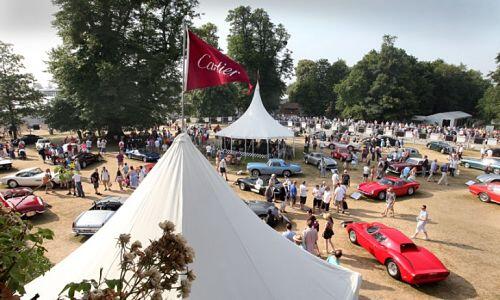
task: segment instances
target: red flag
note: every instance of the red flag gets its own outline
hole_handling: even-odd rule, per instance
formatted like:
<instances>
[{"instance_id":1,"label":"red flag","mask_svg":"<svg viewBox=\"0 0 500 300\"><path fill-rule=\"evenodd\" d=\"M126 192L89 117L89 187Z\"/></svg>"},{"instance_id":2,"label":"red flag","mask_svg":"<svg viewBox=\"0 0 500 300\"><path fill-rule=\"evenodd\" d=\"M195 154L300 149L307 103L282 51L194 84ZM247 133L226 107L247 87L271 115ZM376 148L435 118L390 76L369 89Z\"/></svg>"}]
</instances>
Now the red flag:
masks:
<instances>
[{"instance_id":1,"label":"red flag","mask_svg":"<svg viewBox=\"0 0 500 300\"><path fill-rule=\"evenodd\" d=\"M196 89L222 85L232 82L243 82L248 84L250 91L252 88L249 78L244 68L239 64L230 58L223 54L218 50L205 42L188 30L188 49L187 70L185 91Z\"/></svg>"}]
</instances>

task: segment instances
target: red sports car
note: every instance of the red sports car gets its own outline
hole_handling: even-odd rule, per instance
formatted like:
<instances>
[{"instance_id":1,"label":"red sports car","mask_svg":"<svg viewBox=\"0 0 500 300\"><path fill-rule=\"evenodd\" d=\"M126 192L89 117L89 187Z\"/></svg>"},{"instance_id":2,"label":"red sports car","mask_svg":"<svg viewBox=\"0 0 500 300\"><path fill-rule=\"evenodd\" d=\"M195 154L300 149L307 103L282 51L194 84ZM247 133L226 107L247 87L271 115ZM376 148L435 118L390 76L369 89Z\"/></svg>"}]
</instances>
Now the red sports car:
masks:
<instances>
[{"instance_id":1,"label":"red sports car","mask_svg":"<svg viewBox=\"0 0 500 300\"><path fill-rule=\"evenodd\" d=\"M338 159L344 161L347 159L350 154L350 152L348 148L342 148L338 147L333 150L332 150L331 154L332 158Z\"/></svg>"},{"instance_id":2,"label":"red sports car","mask_svg":"<svg viewBox=\"0 0 500 300\"><path fill-rule=\"evenodd\" d=\"M469 191L473 194L478 196L481 201L486 202L494 202L500 204L500 182L490 182L492 183L484 184L480 183L474 184L469 186Z\"/></svg>"},{"instance_id":3,"label":"red sports car","mask_svg":"<svg viewBox=\"0 0 500 300\"><path fill-rule=\"evenodd\" d=\"M343 223L348 233L349 239L352 243L360 245L373 255L378 261L386 266L388 274L394 278L408 283L414 285L423 284L441 281L447 278L450 272L442 263L438 258L425 248L415 245L412 240L396 229L392 228L380 223L352 222L348 221Z\"/></svg>"},{"instance_id":4,"label":"red sports car","mask_svg":"<svg viewBox=\"0 0 500 300\"><path fill-rule=\"evenodd\" d=\"M41 213L45 212L46 209L50 207L47 203L45 203L41 197L32 194L32 189L14 189L0 192L0 204L17 212L24 216L32 216Z\"/></svg>"},{"instance_id":5,"label":"red sports car","mask_svg":"<svg viewBox=\"0 0 500 300\"><path fill-rule=\"evenodd\" d=\"M410 181L396 177L392 176L387 176L377 181L361 183L358 187L358 191L364 195L371 198L377 198L381 200L384 200L386 196L386 190L391 186L394 192L395 192L396 196L413 195L420 185L417 181Z\"/></svg>"}]
</instances>

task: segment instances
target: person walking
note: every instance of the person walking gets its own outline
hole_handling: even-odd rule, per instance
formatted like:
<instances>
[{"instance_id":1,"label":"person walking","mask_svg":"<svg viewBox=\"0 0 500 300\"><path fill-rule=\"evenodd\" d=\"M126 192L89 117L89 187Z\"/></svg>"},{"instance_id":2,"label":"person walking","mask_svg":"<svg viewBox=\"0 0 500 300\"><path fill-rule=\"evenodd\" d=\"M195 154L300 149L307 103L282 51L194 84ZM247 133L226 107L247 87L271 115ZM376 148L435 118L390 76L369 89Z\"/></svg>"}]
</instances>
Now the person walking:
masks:
<instances>
[{"instance_id":1,"label":"person walking","mask_svg":"<svg viewBox=\"0 0 500 300\"><path fill-rule=\"evenodd\" d=\"M394 206L396 199L396 195L393 190L391 186L387 189L386 196L386 207L383 213L382 214L383 217L385 217L390 213L388 212L392 213L392 215L393 219L395 215L394 212Z\"/></svg>"},{"instance_id":2,"label":"person walking","mask_svg":"<svg viewBox=\"0 0 500 300\"><path fill-rule=\"evenodd\" d=\"M340 180L338 172L338 170L336 169L333 170L332 179L332 186L335 188L340 181Z\"/></svg>"},{"instance_id":3,"label":"person walking","mask_svg":"<svg viewBox=\"0 0 500 300\"><path fill-rule=\"evenodd\" d=\"M325 241L325 246L327 255L329 252L329 244L334 252L335 248L331 240L334 234L333 227L334 222L332 217L330 216L328 216L324 231L322 235Z\"/></svg>"},{"instance_id":4,"label":"person walking","mask_svg":"<svg viewBox=\"0 0 500 300\"><path fill-rule=\"evenodd\" d=\"M80 173L77 171L76 170L72 178L73 182L74 181L77 194L77 197L85 198L85 194L83 190Z\"/></svg>"},{"instance_id":5,"label":"person walking","mask_svg":"<svg viewBox=\"0 0 500 300\"><path fill-rule=\"evenodd\" d=\"M424 235L426 240L428 240L428 234L425 227L429 220L429 215L427 210L426 205L422 205L420 212L416 219L417 223L416 230L414 234L411 238L413 239L417 237L417 236L421 231Z\"/></svg>"},{"instance_id":6,"label":"person walking","mask_svg":"<svg viewBox=\"0 0 500 300\"><path fill-rule=\"evenodd\" d=\"M109 190L107 189L111 190L110 187L111 187L110 176L109 171L104 167L103 166L101 173L101 179L103 186L104 184L105 191ZM102 141L101 142L102 144Z\"/></svg>"},{"instance_id":7,"label":"person walking","mask_svg":"<svg viewBox=\"0 0 500 300\"><path fill-rule=\"evenodd\" d=\"M303 238L305 249L305 250L314 255L318 256L320 254L317 242L318 238L318 234L317 230L313 227L314 222L312 219L308 219L307 222L307 227L303 232Z\"/></svg>"},{"instance_id":8,"label":"person walking","mask_svg":"<svg viewBox=\"0 0 500 300\"><path fill-rule=\"evenodd\" d=\"M90 180L93 185L93 187L95 191L96 195L101 195L98 190L99 186L99 173L97 167L94 172L91 174L90 179Z\"/></svg>"},{"instance_id":9,"label":"person walking","mask_svg":"<svg viewBox=\"0 0 500 300\"><path fill-rule=\"evenodd\" d=\"M44 185L45 189L45 193L48 194L48 191L53 189L52 182L52 175L50 171L50 169L46 169L45 173L42 179L42 184Z\"/></svg>"},{"instance_id":10,"label":"person walking","mask_svg":"<svg viewBox=\"0 0 500 300\"><path fill-rule=\"evenodd\" d=\"M326 163L323 157L322 157L320 161L319 168L320 172L320 176L321 178L325 178L326 176Z\"/></svg>"},{"instance_id":11,"label":"person walking","mask_svg":"<svg viewBox=\"0 0 500 300\"><path fill-rule=\"evenodd\" d=\"M317 185L313 188L312 194L313 192L313 214L317 208L319 212L321 210L322 194L321 195L320 187L321 186Z\"/></svg>"},{"instance_id":12,"label":"person walking","mask_svg":"<svg viewBox=\"0 0 500 300\"><path fill-rule=\"evenodd\" d=\"M120 170L118 169L116 174L115 181L116 182L117 182L121 191L125 190L123 188L123 183L124 179Z\"/></svg>"},{"instance_id":13,"label":"person walking","mask_svg":"<svg viewBox=\"0 0 500 300\"><path fill-rule=\"evenodd\" d=\"M265 195L267 202L273 202L274 198L274 184L270 181L268 185L265 190Z\"/></svg>"},{"instance_id":14,"label":"person walking","mask_svg":"<svg viewBox=\"0 0 500 300\"><path fill-rule=\"evenodd\" d=\"M337 213L343 212L343 202L345 195L345 191L343 185L337 184L336 188L335 186L334 194L333 199L334 197L334 203L337 210Z\"/></svg>"},{"instance_id":15,"label":"person walking","mask_svg":"<svg viewBox=\"0 0 500 300\"><path fill-rule=\"evenodd\" d=\"M297 198L297 181L293 181L290 187L290 191L291 207L295 207Z\"/></svg>"},{"instance_id":16,"label":"person walking","mask_svg":"<svg viewBox=\"0 0 500 300\"><path fill-rule=\"evenodd\" d=\"M117 161L118 165L119 168L124 166L124 156L121 150L116 156Z\"/></svg>"},{"instance_id":17,"label":"person walking","mask_svg":"<svg viewBox=\"0 0 500 300\"><path fill-rule=\"evenodd\" d=\"M427 173L429 169L429 162L427 154L426 156L425 154L424 159L422 165L422 176L425 178L427 175Z\"/></svg>"},{"instance_id":18,"label":"person walking","mask_svg":"<svg viewBox=\"0 0 500 300\"><path fill-rule=\"evenodd\" d=\"M299 202L301 211L302 210L304 210L304 206L306 203L308 191L306 184L306 181L303 181L299 188L300 202Z\"/></svg>"},{"instance_id":19,"label":"person walking","mask_svg":"<svg viewBox=\"0 0 500 300\"><path fill-rule=\"evenodd\" d=\"M347 189L350 185L350 176L347 170L344 170L342 177L341 184L344 185Z\"/></svg>"},{"instance_id":20,"label":"person walking","mask_svg":"<svg viewBox=\"0 0 500 300\"><path fill-rule=\"evenodd\" d=\"M448 186L448 175L449 167L447 163L446 163L441 166L441 177L438 182L438 185L442 185L440 184L443 183L447 186Z\"/></svg>"},{"instance_id":21,"label":"person walking","mask_svg":"<svg viewBox=\"0 0 500 300\"><path fill-rule=\"evenodd\" d=\"M367 182L368 180L368 178L370 174L370 167L369 163L366 163L363 167L363 182Z\"/></svg>"},{"instance_id":22,"label":"person walking","mask_svg":"<svg viewBox=\"0 0 500 300\"><path fill-rule=\"evenodd\" d=\"M133 167L131 167L130 170L129 178L130 184L129 182L130 188L135 189L138 187L139 183L139 175L137 171L138 170L133 169Z\"/></svg>"},{"instance_id":23,"label":"person walking","mask_svg":"<svg viewBox=\"0 0 500 300\"><path fill-rule=\"evenodd\" d=\"M434 177L437 173L438 169L439 165L438 167L437 159L435 159L431 164L429 172L429 177L428 175L427 181L430 182L431 180L431 179L435 182L437 181L434 178Z\"/></svg>"},{"instance_id":24,"label":"person walking","mask_svg":"<svg viewBox=\"0 0 500 300\"><path fill-rule=\"evenodd\" d=\"M219 171L221 176L224 176L226 181L228 181L226 167L227 169L227 165L226 160L225 158L221 158L219 165Z\"/></svg>"}]
</instances>

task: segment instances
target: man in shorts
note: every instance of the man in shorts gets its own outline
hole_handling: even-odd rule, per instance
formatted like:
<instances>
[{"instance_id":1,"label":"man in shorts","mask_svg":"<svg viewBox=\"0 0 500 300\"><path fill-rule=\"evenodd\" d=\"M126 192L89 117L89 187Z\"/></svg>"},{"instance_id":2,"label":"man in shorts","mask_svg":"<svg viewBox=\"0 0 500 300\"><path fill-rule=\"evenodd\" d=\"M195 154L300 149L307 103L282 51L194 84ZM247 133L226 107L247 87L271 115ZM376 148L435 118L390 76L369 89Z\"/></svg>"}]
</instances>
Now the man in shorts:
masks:
<instances>
[{"instance_id":1,"label":"man in shorts","mask_svg":"<svg viewBox=\"0 0 500 300\"><path fill-rule=\"evenodd\" d=\"M426 240L428 240L428 235L425 227L428 222L429 218L428 213L426 209L426 205L422 205L421 210L417 218L416 217L417 223L416 230L414 235L411 237L412 239L417 237L417 236L421 231L424 235Z\"/></svg>"},{"instance_id":2,"label":"man in shorts","mask_svg":"<svg viewBox=\"0 0 500 300\"><path fill-rule=\"evenodd\" d=\"M300 203L300 209L303 210L304 210L304 206L306 202L307 198L308 190L307 191L306 181L303 181L299 188L299 192L300 200L299 205Z\"/></svg>"},{"instance_id":3,"label":"man in shorts","mask_svg":"<svg viewBox=\"0 0 500 300\"><path fill-rule=\"evenodd\" d=\"M334 202L335 206L337 209L337 213L344 212L343 206L343 202L345 195L346 190L345 189L343 185L337 184L337 185L334 191Z\"/></svg>"}]
</instances>

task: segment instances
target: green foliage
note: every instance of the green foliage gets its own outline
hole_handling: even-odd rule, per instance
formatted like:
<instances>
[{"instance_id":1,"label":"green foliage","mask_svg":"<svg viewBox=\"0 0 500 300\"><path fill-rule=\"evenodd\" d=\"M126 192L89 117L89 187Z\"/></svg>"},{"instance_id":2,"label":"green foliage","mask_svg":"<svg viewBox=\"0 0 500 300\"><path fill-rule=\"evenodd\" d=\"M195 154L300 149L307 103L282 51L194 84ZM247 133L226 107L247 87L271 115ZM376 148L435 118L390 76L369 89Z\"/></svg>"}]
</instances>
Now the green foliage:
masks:
<instances>
[{"instance_id":1,"label":"green foliage","mask_svg":"<svg viewBox=\"0 0 500 300\"><path fill-rule=\"evenodd\" d=\"M22 123L21 118L30 115L37 115L41 105L42 95L39 91L34 88L35 80L31 74L21 72L24 67L22 63L23 57L14 53L11 45L0 41L0 72L0 124L12 128L17 138L17 128Z\"/></svg>"},{"instance_id":2,"label":"green foliage","mask_svg":"<svg viewBox=\"0 0 500 300\"><path fill-rule=\"evenodd\" d=\"M187 266L194 261L194 250L188 246L185 239L174 231L175 227L172 222L164 221L159 224L164 234L157 240L153 240L149 246L143 251L141 241L130 242L131 236L127 234L121 234L118 239L118 245L120 253L120 276L116 279L103 279L101 268L98 280L92 279L66 285L60 294L70 299L86 299L103 300L118 299L122 300L129 299L162 299L161 295L168 291L177 291L179 298L188 298L192 281L196 278L193 272Z\"/></svg>"},{"instance_id":3,"label":"green foliage","mask_svg":"<svg viewBox=\"0 0 500 300\"><path fill-rule=\"evenodd\" d=\"M484 96L480 99L478 103L477 108L480 112L483 119L489 123L494 120L496 121L500 120L500 52L496 58L497 67L495 71L494 71L489 74L494 84L488 88L484 94Z\"/></svg>"},{"instance_id":4,"label":"green foliage","mask_svg":"<svg viewBox=\"0 0 500 300\"><path fill-rule=\"evenodd\" d=\"M259 74L259 80L262 99L265 106L268 110L274 110L278 108L280 101L286 90L286 85L283 79L290 78L292 72L293 64L291 53L286 47L290 36L282 24L275 25L271 21L269 16L265 10L261 9L252 10L250 6L241 6L229 11L226 21L230 23L230 33L228 37L228 52L231 57L244 66L252 82L256 81L257 74ZM250 97L243 92L239 92L236 107L241 111L245 110L248 106L250 102ZM239 87L247 88L240 84Z\"/></svg>"},{"instance_id":5,"label":"green foliage","mask_svg":"<svg viewBox=\"0 0 500 300\"><path fill-rule=\"evenodd\" d=\"M297 79L294 83L289 86L288 91L290 101L299 103L301 106L305 115L312 116L320 116L324 115L332 117L335 111L336 95L332 87L346 77L349 72L349 69L344 60L339 60L331 64L325 59L321 59L316 62L309 60L300 60L295 70Z\"/></svg>"},{"instance_id":6,"label":"green foliage","mask_svg":"<svg viewBox=\"0 0 500 300\"><path fill-rule=\"evenodd\" d=\"M447 111L460 110L474 114L476 105L490 84L482 78L481 73L473 70L469 70L463 65L457 66L448 64L440 60L431 63L427 62L418 62L416 58L407 54L404 50L394 46L395 36L384 36L380 51L372 50L367 54L354 66L345 80L335 86L335 90L338 95L336 106L342 116L370 120L400 120L409 119L414 115L424 115Z\"/></svg>"},{"instance_id":7,"label":"green foliage","mask_svg":"<svg viewBox=\"0 0 500 300\"><path fill-rule=\"evenodd\" d=\"M195 116L202 117L230 116L235 114L235 102L238 96L239 91L234 84L228 84L226 85L194 90L186 94L187 101L190 105L190 113ZM197 28L193 28L192 31L198 36L208 43L218 49L218 43L217 28L213 23L208 23Z\"/></svg>"},{"instance_id":8,"label":"green foliage","mask_svg":"<svg viewBox=\"0 0 500 300\"><path fill-rule=\"evenodd\" d=\"M108 129L108 134L120 132L123 126L138 127L148 127L163 121L168 112L177 108L180 94L180 78L179 67L182 54L182 22L184 18L191 19L195 16L193 9L198 4L197 0L152 1L143 0L137 1L109 0L87 1L53 0L60 10L55 14L54 24L63 40L63 45L52 50L50 56L49 69L61 90L61 97L71 102L78 118L68 118L65 113L70 108L57 102L52 104L56 107L50 116L51 123L60 128L74 128L84 123L88 129Z\"/></svg>"},{"instance_id":9,"label":"green foliage","mask_svg":"<svg viewBox=\"0 0 500 300\"><path fill-rule=\"evenodd\" d=\"M54 233L48 229L37 228L34 232L32 224L25 220L21 219L20 215L0 206L0 294L5 296L5 289L13 293L17 292L21 295L25 293L24 285L45 272L51 267L51 263L43 254L47 251L42 245L44 241L53 239Z\"/></svg>"}]
</instances>

